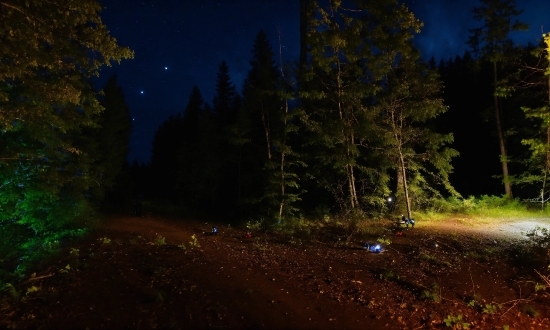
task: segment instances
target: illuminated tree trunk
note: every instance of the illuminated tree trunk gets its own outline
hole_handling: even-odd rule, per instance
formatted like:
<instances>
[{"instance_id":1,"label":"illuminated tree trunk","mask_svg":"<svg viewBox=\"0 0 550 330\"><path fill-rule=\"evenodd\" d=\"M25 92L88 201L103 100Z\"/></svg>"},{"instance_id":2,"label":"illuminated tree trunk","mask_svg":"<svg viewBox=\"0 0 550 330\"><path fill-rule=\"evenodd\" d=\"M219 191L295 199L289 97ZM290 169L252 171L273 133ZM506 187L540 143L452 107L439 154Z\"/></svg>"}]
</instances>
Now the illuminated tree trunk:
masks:
<instances>
[{"instance_id":1,"label":"illuminated tree trunk","mask_svg":"<svg viewBox=\"0 0 550 330\"><path fill-rule=\"evenodd\" d=\"M498 97L495 92L494 98L495 118L496 123L499 142L500 152L500 159L502 167L503 177L503 181L505 189L505 193L508 198L513 198L509 175L508 166L507 152L505 144L505 141L502 130L501 118L501 114ZM493 62L494 83L495 89L497 85L497 65L496 61Z\"/></svg>"},{"instance_id":2,"label":"illuminated tree trunk","mask_svg":"<svg viewBox=\"0 0 550 330\"><path fill-rule=\"evenodd\" d=\"M410 203L409 192L407 183L406 168L405 162L401 146L399 146L398 150L401 176L402 178L402 182L405 199L406 206L407 212L407 216L410 220L411 218L411 208Z\"/></svg>"},{"instance_id":3,"label":"illuminated tree trunk","mask_svg":"<svg viewBox=\"0 0 550 330\"><path fill-rule=\"evenodd\" d=\"M546 184L548 176L548 173L550 169L550 123L548 123L549 119L546 119L547 123L547 128L546 132L547 138L546 153L546 157L544 175L542 188L541 193L541 209L544 210L545 200L545 196ZM548 77L548 105L550 108L550 74ZM550 49L547 50L550 51Z\"/></svg>"}]
</instances>

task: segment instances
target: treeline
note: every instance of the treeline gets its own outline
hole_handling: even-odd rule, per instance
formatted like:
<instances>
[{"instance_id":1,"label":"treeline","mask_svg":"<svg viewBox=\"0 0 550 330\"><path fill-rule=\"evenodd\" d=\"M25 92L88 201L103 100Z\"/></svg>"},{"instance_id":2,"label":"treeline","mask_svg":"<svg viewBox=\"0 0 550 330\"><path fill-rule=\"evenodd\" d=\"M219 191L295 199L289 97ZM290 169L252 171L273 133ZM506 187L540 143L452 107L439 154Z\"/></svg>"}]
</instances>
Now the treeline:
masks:
<instances>
[{"instance_id":1,"label":"treeline","mask_svg":"<svg viewBox=\"0 0 550 330\"><path fill-rule=\"evenodd\" d=\"M392 1L375 3L358 3L362 11L349 11L336 4L330 8L318 6L306 7L307 30L305 63L282 63L281 54L275 52L263 31L259 33L252 48L251 67L240 94L230 79L229 69L225 63L220 64L212 107L203 100L197 87L192 91L184 112L170 118L158 129L153 143L151 167L152 175L151 195L170 199L192 214L216 215L231 219L261 218L270 223L284 221L300 214L358 214L364 212L379 213L385 211L387 195L396 194L409 214L412 207L421 207L444 195L457 195L447 179L452 167L449 162L458 153L450 147L452 134L436 132L432 122L447 109L443 102L443 86L436 70L422 62L412 40L413 34L419 31L421 24L406 8Z\"/></svg>"},{"instance_id":2,"label":"treeline","mask_svg":"<svg viewBox=\"0 0 550 330\"><path fill-rule=\"evenodd\" d=\"M447 60L423 62L411 40L422 25L407 8L394 1L318 4L313 1L301 1L303 26L301 62L285 62L261 30L252 46L251 67L240 94L230 78L230 70L225 62L220 63L216 84L216 94L211 103L204 100L198 88L194 88L182 113L167 119L156 133L152 148L149 180L142 192L153 198L168 200L180 206L187 214L228 219L262 219L268 223L284 221L300 215L355 214L379 214L387 210L386 196L396 195L399 210L410 215L413 209L431 207L439 198L488 194L513 196L510 186L523 198L537 197L545 187L548 159L547 145L533 145L547 136L541 117L526 114L527 109L540 109L548 104L548 84L544 71L548 64L542 45L515 46L508 37L509 32L524 28L513 19L521 13L510 1L483 0L473 13L483 26L471 31L471 51ZM497 26L486 23L496 21Z\"/></svg>"}]
</instances>

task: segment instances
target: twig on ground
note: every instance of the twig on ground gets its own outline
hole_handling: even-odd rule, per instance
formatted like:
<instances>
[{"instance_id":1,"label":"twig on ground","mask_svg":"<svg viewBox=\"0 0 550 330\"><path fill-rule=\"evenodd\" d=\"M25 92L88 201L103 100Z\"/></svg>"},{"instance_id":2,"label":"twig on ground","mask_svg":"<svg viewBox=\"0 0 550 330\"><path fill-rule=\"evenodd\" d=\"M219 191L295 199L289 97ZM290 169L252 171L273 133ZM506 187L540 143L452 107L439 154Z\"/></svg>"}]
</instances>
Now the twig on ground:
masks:
<instances>
[{"instance_id":1,"label":"twig on ground","mask_svg":"<svg viewBox=\"0 0 550 330\"><path fill-rule=\"evenodd\" d=\"M544 280L549 288L550 286L550 279L546 276L542 275L541 273L536 270L535 271L543 280L543 282Z\"/></svg>"},{"instance_id":2,"label":"twig on ground","mask_svg":"<svg viewBox=\"0 0 550 330\"><path fill-rule=\"evenodd\" d=\"M37 277L33 277L29 279L25 282L22 283L25 283L38 280L45 278L51 277L55 275L55 273L51 273L49 274Z\"/></svg>"},{"instance_id":3,"label":"twig on ground","mask_svg":"<svg viewBox=\"0 0 550 330\"><path fill-rule=\"evenodd\" d=\"M513 303L513 305L509 308L502 314L500 316L501 318L509 311L516 306L519 302L524 301L531 301L528 299L523 299L522 298L513 300L503 303L502 304L502 305L510 303Z\"/></svg>"}]
</instances>

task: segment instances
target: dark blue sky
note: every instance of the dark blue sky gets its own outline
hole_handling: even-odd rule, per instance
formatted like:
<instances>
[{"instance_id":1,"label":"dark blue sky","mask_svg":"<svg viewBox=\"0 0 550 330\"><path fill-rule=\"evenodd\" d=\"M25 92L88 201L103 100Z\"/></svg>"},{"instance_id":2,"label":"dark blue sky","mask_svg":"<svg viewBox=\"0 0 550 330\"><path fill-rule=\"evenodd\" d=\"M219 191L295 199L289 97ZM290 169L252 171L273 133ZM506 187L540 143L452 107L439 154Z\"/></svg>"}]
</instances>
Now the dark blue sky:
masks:
<instances>
[{"instance_id":1,"label":"dark blue sky","mask_svg":"<svg viewBox=\"0 0 550 330\"><path fill-rule=\"evenodd\" d=\"M299 0L161 0L147 1L125 0L99 0L104 6L101 18L120 45L129 47L135 51L135 58L104 69L97 84L100 88L109 75L116 73L123 89L134 120L134 132L132 137L129 161L149 162L152 140L157 127L171 115L183 111L193 86L198 85L206 102L211 102L215 92L216 74L220 63L225 60L229 67L232 79L239 91L248 71L253 42L260 29L266 31L275 50L279 48L278 31L280 31L283 61L292 61L297 59L299 51ZM471 0L407 0L407 5L425 25L421 33L414 38L425 59L433 56L438 60L464 54L469 29L478 25L471 17L471 10L478 2ZM536 42L541 36L541 25L547 33L550 29L550 0L523 0L517 2L519 8L525 11L520 19L530 24L530 31L515 34L516 40L521 43Z\"/></svg>"}]
</instances>

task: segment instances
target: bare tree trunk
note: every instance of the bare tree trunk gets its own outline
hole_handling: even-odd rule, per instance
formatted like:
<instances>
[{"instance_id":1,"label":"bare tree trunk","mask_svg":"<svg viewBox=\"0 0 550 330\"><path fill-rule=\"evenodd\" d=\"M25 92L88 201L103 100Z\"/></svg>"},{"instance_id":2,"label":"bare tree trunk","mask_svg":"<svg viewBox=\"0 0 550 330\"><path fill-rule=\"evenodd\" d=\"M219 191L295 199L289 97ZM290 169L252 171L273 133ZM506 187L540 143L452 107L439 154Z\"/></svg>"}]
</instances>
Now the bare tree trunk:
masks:
<instances>
[{"instance_id":1,"label":"bare tree trunk","mask_svg":"<svg viewBox=\"0 0 550 330\"><path fill-rule=\"evenodd\" d=\"M550 124L547 128L547 144L546 149L547 147L546 155L545 166L543 182L541 193L541 209L544 210L545 200L545 191L548 174L550 166ZM550 76L548 76L548 105L550 108Z\"/></svg>"},{"instance_id":2,"label":"bare tree trunk","mask_svg":"<svg viewBox=\"0 0 550 330\"><path fill-rule=\"evenodd\" d=\"M504 187L505 187L505 193L508 198L513 198L511 184L509 179L509 175L507 158L507 154L504 137L502 130L501 118L501 114L498 97L495 92L494 97L495 119L496 123L499 142L500 150L500 159L502 167ZM497 83L497 62L493 62L494 80L494 85L496 89Z\"/></svg>"},{"instance_id":3,"label":"bare tree trunk","mask_svg":"<svg viewBox=\"0 0 550 330\"><path fill-rule=\"evenodd\" d=\"M262 101L261 110L262 122L264 129L266 139L267 153L268 159L271 160L270 136L269 135L270 129L268 119L266 119L265 111L264 108L263 103Z\"/></svg>"},{"instance_id":4,"label":"bare tree trunk","mask_svg":"<svg viewBox=\"0 0 550 330\"><path fill-rule=\"evenodd\" d=\"M352 165L350 161L349 168L349 175L348 175L350 183L350 196L352 203L352 207L354 208L359 206L359 204L355 182L354 168L353 163ZM354 145L354 137L353 132L350 136L350 145ZM349 150L349 145L348 147L348 159L351 159L351 153Z\"/></svg>"},{"instance_id":5,"label":"bare tree trunk","mask_svg":"<svg viewBox=\"0 0 550 330\"><path fill-rule=\"evenodd\" d=\"M411 218L411 208L409 194L407 182L406 169L404 158L401 147L400 145L398 149L399 156L400 168L402 179L404 193L407 212L407 216L410 220Z\"/></svg>"}]
</instances>

